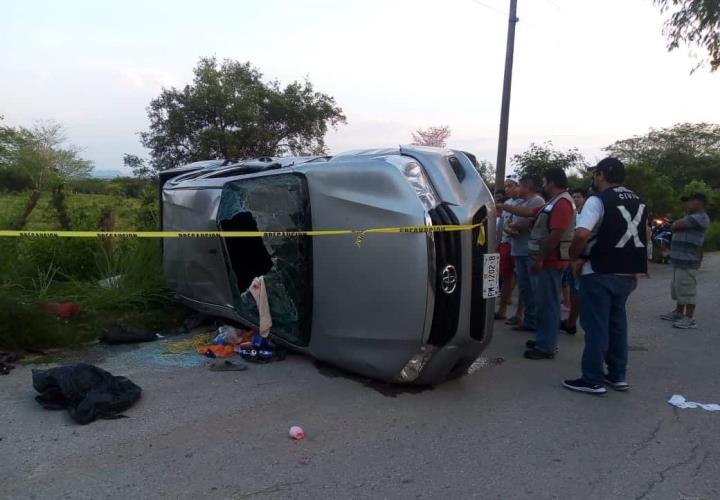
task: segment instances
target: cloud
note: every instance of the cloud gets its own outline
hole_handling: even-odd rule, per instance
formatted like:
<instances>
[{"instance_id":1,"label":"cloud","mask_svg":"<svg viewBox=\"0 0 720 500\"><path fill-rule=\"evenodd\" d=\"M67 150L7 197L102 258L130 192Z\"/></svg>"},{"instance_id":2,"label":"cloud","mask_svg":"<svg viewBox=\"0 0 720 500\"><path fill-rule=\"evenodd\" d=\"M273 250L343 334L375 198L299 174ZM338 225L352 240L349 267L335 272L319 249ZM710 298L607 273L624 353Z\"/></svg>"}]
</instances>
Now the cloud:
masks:
<instances>
[{"instance_id":1,"label":"cloud","mask_svg":"<svg viewBox=\"0 0 720 500\"><path fill-rule=\"evenodd\" d=\"M141 89L177 86L179 81L177 77L172 73L158 68L148 67L142 67L140 68L131 68L124 71L123 76L125 80L131 87Z\"/></svg>"}]
</instances>

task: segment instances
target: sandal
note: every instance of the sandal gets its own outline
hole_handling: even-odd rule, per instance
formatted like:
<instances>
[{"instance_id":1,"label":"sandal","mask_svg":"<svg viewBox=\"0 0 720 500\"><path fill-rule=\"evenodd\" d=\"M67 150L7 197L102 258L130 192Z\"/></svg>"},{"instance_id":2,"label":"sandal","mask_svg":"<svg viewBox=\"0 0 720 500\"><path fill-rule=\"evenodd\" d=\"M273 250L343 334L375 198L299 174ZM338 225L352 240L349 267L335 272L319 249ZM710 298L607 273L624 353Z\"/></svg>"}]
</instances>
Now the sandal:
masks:
<instances>
[{"instance_id":1,"label":"sandal","mask_svg":"<svg viewBox=\"0 0 720 500\"><path fill-rule=\"evenodd\" d=\"M248 369L248 366L245 364L236 364L231 361L227 360L213 362L209 366L209 371L244 371Z\"/></svg>"}]
</instances>

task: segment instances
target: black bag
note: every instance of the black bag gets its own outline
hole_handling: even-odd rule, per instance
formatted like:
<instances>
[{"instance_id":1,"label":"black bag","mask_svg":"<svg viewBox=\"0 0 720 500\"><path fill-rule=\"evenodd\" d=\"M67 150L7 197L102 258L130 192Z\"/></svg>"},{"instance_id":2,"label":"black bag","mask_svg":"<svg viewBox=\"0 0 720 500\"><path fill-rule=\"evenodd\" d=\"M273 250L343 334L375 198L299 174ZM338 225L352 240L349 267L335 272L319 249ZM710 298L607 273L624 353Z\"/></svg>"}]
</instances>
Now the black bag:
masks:
<instances>
[{"instance_id":1,"label":"black bag","mask_svg":"<svg viewBox=\"0 0 720 500\"><path fill-rule=\"evenodd\" d=\"M46 370L32 369L33 386L40 394L34 399L45 408L51 410L68 409L70 416L79 424L87 424L99 418L104 419L122 418L121 413L129 408L140 398L142 389L124 376L115 376L104 370L89 364L75 364Z\"/></svg>"}]
</instances>

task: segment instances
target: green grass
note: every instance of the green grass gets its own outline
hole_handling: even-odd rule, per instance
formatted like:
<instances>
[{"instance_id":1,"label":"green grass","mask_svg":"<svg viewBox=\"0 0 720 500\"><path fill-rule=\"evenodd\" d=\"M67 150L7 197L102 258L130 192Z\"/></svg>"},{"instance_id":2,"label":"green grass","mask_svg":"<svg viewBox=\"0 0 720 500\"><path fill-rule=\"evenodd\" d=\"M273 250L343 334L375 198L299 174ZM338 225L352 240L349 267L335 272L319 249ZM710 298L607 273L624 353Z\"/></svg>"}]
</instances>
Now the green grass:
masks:
<instances>
[{"instance_id":1,"label":"green grass","mask_svg":"<svg viewBox=\"0 0 720 500\"><path fill-rule=\"evenodd\" d=\"M159 240L113 240L113 255L108 257L100 240L67 238L46 239L40 238L0 238L0 349L41 349L76 345L102 336L105 328L113 324L121 324L156 331L178 327L187 311L173 303L171 296L164 284ZM66 193L66 202L73 230L100 230L103 211L108 208L116 208L115 230L136 230L142 200L114 195ZM57 214L50 204L50 193L43 193L25 228L31 230L58 230ZM0 228L5 228L22 213L29 193L0 194ZM73 301L79 304L80 313L70 321L59 320L47 312L45 303ZM118 275L122 277L117 287L108 288L100 286L99 280Z\"/></svg>"}]
</instances>

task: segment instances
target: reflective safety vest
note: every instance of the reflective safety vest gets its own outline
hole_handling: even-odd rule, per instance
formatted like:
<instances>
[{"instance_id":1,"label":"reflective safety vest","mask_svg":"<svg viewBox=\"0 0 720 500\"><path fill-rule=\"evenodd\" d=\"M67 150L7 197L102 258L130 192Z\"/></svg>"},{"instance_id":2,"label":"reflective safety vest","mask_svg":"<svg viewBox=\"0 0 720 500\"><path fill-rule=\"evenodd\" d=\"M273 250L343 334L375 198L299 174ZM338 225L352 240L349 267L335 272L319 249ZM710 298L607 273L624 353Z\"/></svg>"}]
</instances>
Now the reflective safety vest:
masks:
<instances>
[{"instance_id":1,"label":"reflective safety vest","mask_svg":"<svg viewBox=\"0 0 720 500\"><path fill-rule=\"evenodd\" d=\"M556 205L559 200L564 199L568 201L571 205L573 212L571 223L567 229L563 232L559 245L559 251L560 259L565 261L570 260L569 253L570 246L572 242L574 234L577 212L574 201L570 194L566 190L553 198L538 212L531 232L529 244L529 251L532 256L537 256L542 254L546 241L550 234L550 216Z\"/></svg>"}]
</instances>

